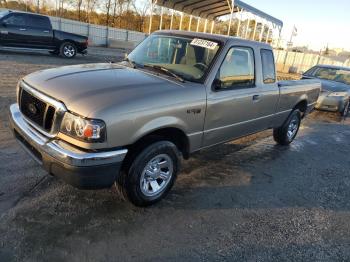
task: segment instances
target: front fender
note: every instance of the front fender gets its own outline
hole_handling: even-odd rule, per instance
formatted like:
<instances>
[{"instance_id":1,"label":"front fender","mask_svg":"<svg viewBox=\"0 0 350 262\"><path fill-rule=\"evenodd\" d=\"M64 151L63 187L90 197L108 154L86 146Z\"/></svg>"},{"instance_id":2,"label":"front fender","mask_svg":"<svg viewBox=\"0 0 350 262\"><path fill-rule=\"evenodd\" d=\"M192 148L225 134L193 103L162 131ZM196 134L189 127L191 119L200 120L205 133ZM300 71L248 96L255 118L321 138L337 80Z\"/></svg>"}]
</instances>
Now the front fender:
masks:
<instances>
[{"instance_id":1,"label":"front fender","mask_svg":"<svg viewBox=\"0 0 350 262\"><path fill-rule=\"evenodd\" d=\"M186 134L187 134L187 132L186 125L184 121L178 118L171 116L163 116L158 118L157 118L150 121L146 123L138 129L134 133L131 138L131 143L135 142L141 138L155 131L166 128L175 128L180 130Z\"/></svg>"}]
</instances>

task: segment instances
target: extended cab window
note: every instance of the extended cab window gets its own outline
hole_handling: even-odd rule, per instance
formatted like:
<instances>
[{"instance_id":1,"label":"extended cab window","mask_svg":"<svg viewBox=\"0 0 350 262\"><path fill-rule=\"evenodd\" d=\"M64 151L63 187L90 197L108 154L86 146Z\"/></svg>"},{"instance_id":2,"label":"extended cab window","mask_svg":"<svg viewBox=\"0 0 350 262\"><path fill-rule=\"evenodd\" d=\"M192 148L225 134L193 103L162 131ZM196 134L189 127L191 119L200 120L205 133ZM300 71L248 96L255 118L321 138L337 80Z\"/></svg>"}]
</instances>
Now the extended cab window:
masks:
<instances>
[{"instance_id":1,"label":"extended cab window","mask_svg":"<svg viewBox=\"0 0 350 262\"><path fill-rule=\"evenodd\" d=\"M26 16L23 14L12 14L3 21L4 22L9 25L18 26L25 26L27 25Z\"/></svg>"},{"instance_id":2,"label":"extended cab window","mask_svg":"<svg viewBox=\"0 0 350 262\"><path fill-rule=\"evenodd\" d=\"M228 52L217 74L216 81L220 83L220 89L240 88L244 88L253 87L255 82L254 61L254 56L252 48L240 47L232 47Z\"/></svg>"},{"instance_id":3,"label":"extended cab window","mask_svg":"<svg viewBox=\"0 0 350 262\"><path fill-rule=\"evenodd\" d=\"M30 25L33 27L45 29L51 29L51 25L48 17L38 16L32 15L29 17L30 23Z\"/></svg>"},{"instance_id":4,"label":"extended cab window","mask_svg":"<svg viewBox=\"0 0 350 262\"><path fill-rule=\"evenodd\" d=\"M273 52L271 50L263 49L262 48L261 53L262 68L263 74L263 81L266 85L267 84L275 83L276 81L275 65Z\"/></svg>"}]
</instances>

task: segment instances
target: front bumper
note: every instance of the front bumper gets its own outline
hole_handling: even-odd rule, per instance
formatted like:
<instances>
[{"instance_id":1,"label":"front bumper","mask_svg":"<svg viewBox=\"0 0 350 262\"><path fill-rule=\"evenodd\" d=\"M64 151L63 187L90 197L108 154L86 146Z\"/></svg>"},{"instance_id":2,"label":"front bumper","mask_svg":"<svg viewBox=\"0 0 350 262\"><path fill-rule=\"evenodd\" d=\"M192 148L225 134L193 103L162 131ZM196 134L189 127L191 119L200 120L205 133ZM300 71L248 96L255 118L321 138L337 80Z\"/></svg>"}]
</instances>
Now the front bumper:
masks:
<instances>
[{"instance_id":1,"label":"front bumper","mask_svg":"<svg viewBox=\"0 0 350 262\"><path fill-rule=\"evenodd\" d=\"M45 170L54 175L61 178L66 182L78 188L85 189L94 189L110 187L116 179L119 173L123 161L127 153L126 149L110 151L104 151L88 152L77 148L61 140L53 138L49 138L43 135L35 129L24 119L22 114L19 109L18 104L11 104L9 113L10 125L16 139L23 147L36 161L42 165Z\"/></svg>"},{"instance_id":2,"label":"front bumper","mask_svg":"<svg viewBox=\"0 0 350 262\"><path fill-rule=\"evenodd\" d=\"M315 107L318 110L333 112L342 112L347 104L348 100L349 102L349 97L347 96L327 96L323 95L325 96L320 96Z\"/></svg>"}]
</instances>

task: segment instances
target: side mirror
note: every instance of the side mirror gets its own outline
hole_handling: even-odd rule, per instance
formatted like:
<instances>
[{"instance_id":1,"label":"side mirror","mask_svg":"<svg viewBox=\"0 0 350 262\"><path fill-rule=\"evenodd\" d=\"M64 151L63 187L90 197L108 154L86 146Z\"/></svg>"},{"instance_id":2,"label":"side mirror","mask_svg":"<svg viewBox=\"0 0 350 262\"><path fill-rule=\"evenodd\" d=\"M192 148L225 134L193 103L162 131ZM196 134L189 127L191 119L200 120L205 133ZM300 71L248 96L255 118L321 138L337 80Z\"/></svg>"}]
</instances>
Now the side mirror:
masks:
<instances>
[{"instance_id":1,"label":"side mirror","mask_svg":"<svg viewBox=\"0 0 350 262\"><path fill-rule=\"evenodd\" d=\"M220 90L222 87L222 82L221 80L216 78L213 82L212 86L214 90Z\"/></svg>"},{"instance_id":2,"label":"side mirror","mask_svg":"<svg viewBox=\"0 0 350 262\"><path fill-rule=\"evenodd\" d=\"M1 22L1 24L3 27L7 27L7 23L5 22Z\"/></svg>"}]
</instances>

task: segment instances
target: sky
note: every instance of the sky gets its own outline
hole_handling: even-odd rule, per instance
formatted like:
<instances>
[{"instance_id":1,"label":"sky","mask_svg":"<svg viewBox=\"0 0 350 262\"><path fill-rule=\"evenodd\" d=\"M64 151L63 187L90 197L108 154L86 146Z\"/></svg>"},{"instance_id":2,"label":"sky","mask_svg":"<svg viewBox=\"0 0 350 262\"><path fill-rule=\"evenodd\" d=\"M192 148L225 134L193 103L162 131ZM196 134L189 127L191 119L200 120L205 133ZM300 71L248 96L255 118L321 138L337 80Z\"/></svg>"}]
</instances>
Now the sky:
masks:
<instances>
[{"instance_id":1,"label":"sky","mask_svg":"<svg viewBox=\"0 0 350 262\"><path fill-rule=\"evenodd\" d=\"M282 32L282 39L289 40L294 24L298 30L298 35L293 40L295 46L307 46L312 49L317 50L324 49L328 44L330 48L343 48L350 51L350 0L333 0L331 1L321 0L243 0L244 2L253 6L283 21L284 25Z\"/></svg>"}]
</instances>

